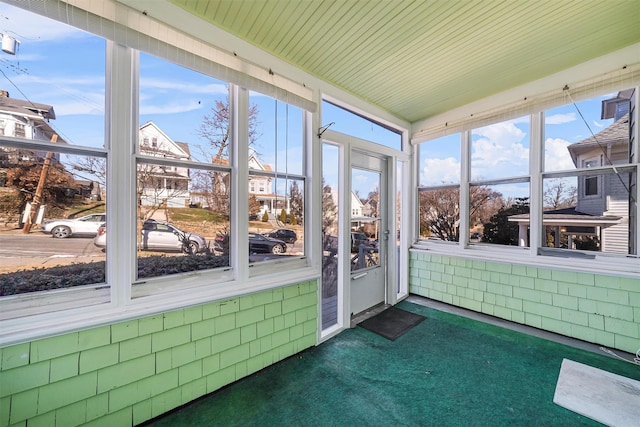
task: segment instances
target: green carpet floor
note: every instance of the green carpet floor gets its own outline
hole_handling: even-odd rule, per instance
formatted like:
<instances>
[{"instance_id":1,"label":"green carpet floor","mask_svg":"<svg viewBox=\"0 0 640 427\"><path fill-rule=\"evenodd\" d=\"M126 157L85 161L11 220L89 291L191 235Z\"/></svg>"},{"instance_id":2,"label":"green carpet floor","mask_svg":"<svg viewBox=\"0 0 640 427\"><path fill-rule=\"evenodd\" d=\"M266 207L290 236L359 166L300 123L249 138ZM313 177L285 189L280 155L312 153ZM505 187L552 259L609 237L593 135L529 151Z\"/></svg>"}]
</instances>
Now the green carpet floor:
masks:
<instances>
[{"instance_id":1,"label":"green carpet floor","mask_svg":"<svg viewBox=\"0 0 640 427\"><path fill-rule=\"evenodd\" d=\"M317 347L312 348L150 422L150 426L468 426L587 426L600 424L552 403L562 359L566 358L635 379L640 379L640 366L605 356L403 301L397 307L428 317L424 321L396 340L391 341L359 327L345 331Z\"/></svg>"}]
</instances>

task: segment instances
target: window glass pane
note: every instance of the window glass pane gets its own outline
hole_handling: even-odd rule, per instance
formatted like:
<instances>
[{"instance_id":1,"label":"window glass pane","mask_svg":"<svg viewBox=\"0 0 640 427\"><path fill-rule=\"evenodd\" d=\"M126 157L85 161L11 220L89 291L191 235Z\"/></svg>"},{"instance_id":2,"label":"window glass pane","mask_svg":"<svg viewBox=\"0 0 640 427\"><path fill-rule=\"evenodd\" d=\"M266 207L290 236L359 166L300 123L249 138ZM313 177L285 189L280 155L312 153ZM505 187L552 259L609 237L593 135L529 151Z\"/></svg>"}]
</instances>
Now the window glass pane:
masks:
<instances>
[{"instance_id":1,"label":"window glass pane","mask_svg":"<svg viewBox=\"0 0 640 427\"><path fill-rule=\"evenodd\" d=\"M255 170L302 175L304 154L303 145L303 110L270 97L253 92L250 95L250 104L249 119L250 123L249 136L249 168Z\"/></svg>"},{"instance_id":2,"label":"window glass pane","mask_svg":"<svg viewBox=\"0 0 640 427\"><path fill-rule=\"evenodd\" d=\"M256 183L256 188L262 188L262 180L266 191L249 194L249 255L250 262L260 262L274 259L274 257L293 256L304 256L304 180L265 177L258 175L250 174L249 180Z\"/></svg>"},{"instance_id":3,"label":"window glass pane","mask_svg":"<svg viewBox=\"0 0 640 427\"><path fill-rule=\"evenodd\" d=\"M163 150L170 149L170 158L175 158L179 153L181 157L187 156L194 161L228 165L230 143L229 124L229 91L227 83L144 53L140 53L140 144L161 154ZM164 143L178 147L157 146L163 140L171 142Z\"/></svg>"},{"instance_id":4,"label":"window glass pane","mask_svg":"<svg viewBox=\"0 0 640 427\"><path fill-rule=\"evenodd\" d=\"M323 257L322 268L322 328L325 329L337 323L338 319L338 269L339 249L338 240L339 226L338 222L339 208L339 182L338 167L340 160L338 146L323 143L323 179L322 202Z\"/></svg>"},{"instance_id":5,"label":"window glass pane","mask_svg":"<svg viewBox=\"0 0 640 427\"><path fill-rule=\"evenodd\" d=\"M459 241L459 231L460 213L459 209L460 195L460 191L458 187L447 188L423 190L419 191L420 239L451 241L455 242Z\"/></svg>"},{"instance_id":6,"label":"window glass pane","mask_svg":"<svg viewBox=\"0 0 640 427\"><path fill-rule=\"evenodd\" d=\"M351 218L351 236L350 240L351 254L351 271L377 266L380 264L379 248L380 244L380 224L382 219L380 201L381 176L380 172L361 169L352 166Z\"/></svg>"},{"instance_id":7,"label":"window glass pane","mask_svg":"<svg viewBox=\"0 0 640 427\"><path fill-rule=\"evenodd\" d=\"M530 222L529 213L529 183L506 183L508 184L474 186L470 187L471 208L470 213L472 217L470 223L470 241L515 246L529 246L529 226Z\"/></svg>"},{"instance_id":8,"label":"window glass pane","mask_svg":"<svg viewBox=\"0 0 640 427\"><path fill-rule=\"evenodd\" d=\"M629 107L633 89L630 89L582 101L565 105L545 112L545 156L544 171L567 170L614 164L629 164Z\"/></svg>"},{"instance_id":9,"label":"window glass pane","mask_svg":"<svg viewBox=\"0 0 640 427\"><path fill-rule=\"evenodd\" d=\"M230 196L231 175L229 162L231 146L228 84L205 75L141 52L140 57L140 107L139 154L163 161L139 160L137 164L137 219L138 279L171 274L229 266ZM179 161L199 162L210 165L214 163L219 169L193 167Z\"/></svg>"},{"instance_id":10,"label":"window glass pane","mask_svg":"<svg viewBox=\"0 0 640 427\"><path fill-rule=\"evenodd\" d=\"M634 175L626 172L617 173L612 170L590 176L578 176L562 178L545 178L543 182L544 192L544 203L543 220L545 231L543 246L550 247L625 254L634 252L630 251L629 237L638 221L634 218L629 220L630 202L628 189L635 185ZM591 183L600 191L592 197L581 197L590 190Z\"/></svg>"},{"instance_id":11,"label":"window glass pane","mask_svg":"<svg viewBox=\"0 0 640 427\"><path fill-rule=\"evenodd\" d=\"M326 101L322 101L322 112L323 124L327 125L331 123L330 129L336 131L398 150L402 150L402 139L401 134L377 123Z\"/></svg>"},{"instance_id":12,"label":"window glass pane","mask_svg":"<svg viewBox=\"0 0 640 427\"><path fill-rule=\"evenodd\" d=\"M530 117L526 116L516 119L506 121L475 129L472 132L471 151L471 181L477 181L528 175L529 167Z\"/></svg>"},{"instance_id":13,"label":"window glass pane","mask_svg":"<svg viewBox=\"0 0 640 427\"><path fill-rule=\"evenodd\" d=\"M461 134L455 134L443 137L420 144L419 149L420 155L419 178L419 185L424 186L433 186L445 184L460 184L461 158Z\"/></svg>"},{"instance_id":14,"label":"window glass pane","mask_svg":"<svg viewBox=\"0 0 640 427\"><path fill-rule=\"evenodd\" d=\"M106 160L94 157L61 154L52 152L47 153L2 147L0 143L3 156L2 185L0 195L0 208L4 218L0 236L0 271L1 295L30 292L100 283L105 282L105 255L93 240L100 226L106 222L105 186L101 177L86 171L79 172L74 166L78 165L99 164L102 172L106 169Z\"/></svg>"},{"instance_id":15,"label":"window glass pane","mask_svg":"<svg viewBox=\"0 0 640 427\"><path fill-rule=\"evenodd\" d=\"M2 53L2 72L0 88L0 234L0 296L100 284L104 289L105 275L105 254L92 243L99 226L106 221L106 155L103 151L105 122L105 40L71 27L3 3L0 8L5 36L10 37L20 34L14 50ZM39 300L29 308L31 313L55 310L55 304ZM108 301L108 290L98 299L88 300L69 296L76 304L92 304ZM4 307L0 310L3 318L25 315ZM55 142L51 148L34 146L42 142ZM82 155L73 153L76 146L85 147ZM61 302L67 291L55 293ZM21 304L19 300L12 300L11 305Z\"/></svg>"},{"instance_id":16,"label":"window glass pane","mask_svg":"<svg viewBox=\"0 0 640 427\"><path fill-rule=\"evenodd\" d=\"M146 162L139 162L137 170L138 225L136 238L138 251L138 279L191 271L217 268L229 266L228 249L228 241L220 243L216 236L224 234L228 236L229 224L228 205L229 207L228 191L222 191L226 196L216 193L215 188L229 184L229 173L195 168L188 168L178 165L171 166ZM189 176L194 176L199 184L200 193L205 195L195 203L191 198Z\"/></svg>"},{"instance_id":17,"label":"window glass pane","mask_svg":"<svg viewBox=\"0 0 640 427\"><path fill-rule=\"evenodd\" d=\"M249 198L249 258L252 263L266 261L285 256L304 256L304 207L305 203L304 158L304 134L303 129L304 111L296 107L258 93L250 93L249 128L249 153L248 166L250 170L248 186Z\"/></svg>"}]
</instances>

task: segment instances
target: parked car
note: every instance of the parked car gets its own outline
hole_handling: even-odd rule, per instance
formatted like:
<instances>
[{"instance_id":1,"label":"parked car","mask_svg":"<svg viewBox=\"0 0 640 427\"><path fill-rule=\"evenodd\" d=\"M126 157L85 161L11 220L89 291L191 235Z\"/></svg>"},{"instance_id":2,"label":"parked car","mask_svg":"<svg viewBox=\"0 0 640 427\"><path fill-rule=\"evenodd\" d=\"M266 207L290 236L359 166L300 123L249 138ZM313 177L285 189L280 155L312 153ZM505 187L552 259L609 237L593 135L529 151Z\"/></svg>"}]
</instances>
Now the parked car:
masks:
<instances>
[{"instance_id":1,"label":"parked car","mask_svg":"<svg viewBox=\"0 0 640 427\"><path fill-rule=\"evenodd\" d=\"M72 236L85 236L92 237L96 235L99 227L106 221L106 213L96 213L72 219L53 219L44 221L41 225L41 230L43 233L50 234L55 238L66 238Z\"/></svg>"},{"instance_id":2,"label":"parked car","mask_svg":"<svg viewBox=\"0 0 640 427\"><path fill-rule=\"evenodd\" d=\"M284 241L265 236L261 234L253 233L248 233L249 243L249 253L269 253L278 254L286 252L287 246Z\"/></svg>"},{"instance_id":3,"label":"parked car","mask_svg":"<svg viewBox=\"0 0 640 427\"><path fill-rule=\"evenodd\" d=\"M282 229L277 229L263 235L271 238L283 241L288 244L294 244L297 240L297 235L295 231L290 229L280 228Z\"/></svg>"},{"instance_id":4,"label":"parked car","mask_svg":"<svg viewBox=\"0 0 640 427\"><path fill-rule=\"evenodd\" d=\"M372 247L375 246L374 242L370 241L368 237L364 233L360 232L351 232L351 252L353 253L358 252L361 244Z\"/></svg>"},{"instance_id":5,"label":"parked car","mask_svg":"<svg viewBox=\"0 0 640 427\"><path fill-rule=\"evenodd\" d=\"M193 254L207 250L206 238L201 235L184 231L169 223L152 220L147 220L143 225L140 249L145 250L165 252L183 252ZM106 248L106 228L104 225L99 228L98 233L94 240L94 245L102 248Z\"/></svg>"},{"instance_id":6,"label":"parked car","mask_svg":"<svg viewBox=\"0 0 640 427\"><path fill-rule=\"evenodd\" d=\"M248 235L249 253L265 253L280 254L286 252L287 246L284 241L275 239L256 233L249 233ZM214 241L214 249L223 253L228 253L229 249L229 236L225 233L218 233Z\"/></svg>"}]
</instances>

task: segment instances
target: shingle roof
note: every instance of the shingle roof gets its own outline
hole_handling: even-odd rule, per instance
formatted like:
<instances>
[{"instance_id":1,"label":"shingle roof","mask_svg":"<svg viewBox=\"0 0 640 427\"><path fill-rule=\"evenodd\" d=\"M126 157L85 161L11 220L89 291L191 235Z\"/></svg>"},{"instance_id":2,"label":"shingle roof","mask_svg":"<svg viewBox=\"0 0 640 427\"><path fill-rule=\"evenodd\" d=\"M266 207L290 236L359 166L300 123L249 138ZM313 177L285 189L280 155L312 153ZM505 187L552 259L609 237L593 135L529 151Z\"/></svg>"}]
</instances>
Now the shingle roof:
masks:
<instances>
[{"instance_id":1,"label":"shingle roof","mask_svg":"<svg viewBox=\"0 0 640 427\"><path fill-rule=\"evenodd\" d=\"M0 96L0 110L12 113L16 113L22 115L26 115L38 117L46 119L54 119L56 118L53 106L9 97L7 96Z\"/></svg>"}]
</instances>

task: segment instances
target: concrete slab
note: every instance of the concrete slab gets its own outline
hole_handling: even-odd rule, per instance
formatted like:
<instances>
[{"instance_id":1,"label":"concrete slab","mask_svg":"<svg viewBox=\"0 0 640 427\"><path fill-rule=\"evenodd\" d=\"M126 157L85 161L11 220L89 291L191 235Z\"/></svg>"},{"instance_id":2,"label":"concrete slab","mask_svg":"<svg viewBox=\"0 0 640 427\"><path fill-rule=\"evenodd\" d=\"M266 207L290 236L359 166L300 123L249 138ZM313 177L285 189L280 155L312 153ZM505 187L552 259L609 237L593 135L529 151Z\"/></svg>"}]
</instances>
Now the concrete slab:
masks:
<instances>
[{"instance_id":1,"label":"concrete slab","mask_svg":"<svg viewBox=\"0 0 640 427\"><path fill-rule=\"evenodd\" d=\"M607 425L619 427L640 427L640 381L638 381L570 360L564 359L562 363L553 401L558 405Z\"/></svg>"}]
</instances>

